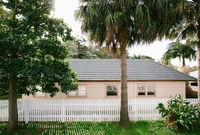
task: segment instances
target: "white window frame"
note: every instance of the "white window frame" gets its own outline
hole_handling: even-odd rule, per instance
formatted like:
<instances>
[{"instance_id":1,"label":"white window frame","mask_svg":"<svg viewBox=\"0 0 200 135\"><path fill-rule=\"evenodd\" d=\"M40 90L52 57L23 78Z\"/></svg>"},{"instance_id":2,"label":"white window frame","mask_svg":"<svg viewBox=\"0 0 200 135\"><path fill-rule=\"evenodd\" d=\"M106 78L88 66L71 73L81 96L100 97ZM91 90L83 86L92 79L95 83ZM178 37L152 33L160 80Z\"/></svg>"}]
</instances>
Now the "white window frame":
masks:
<instances>
[{"instance_id":1,"label":"white window frame","mask_svg":"<svg viewBox=\"0 0 200 135\"><path fill-rule=\"evenodd\" d=\"M79 85L78 88L77 94L78 93L77 95L80 97L86 97L87 93L86 86L84 85ZM80 92L81 91L83 91L80 89L85 89L84 94L85 95L81 95Z\"/></svg>"},{"instance_id":2,"label":"white window frame","mask_svg":"<svg viewBox=\"0 0 200 135\"><path fill-rule=\"evenodd\" d=\"M156 96L156 86L152 84L148 84L146 90L146 95L149 96ZM150 85L151 86L155 87L154 88L154 92L153 90L154 94L155 95L148 95Z\"/></svg>"},{"instance_id":3,"label":"white window frame","mask_svg":"<svg viewBox=\"0 0 200 135\"><path fill-rule=\"evenodd\" d=\"M144 84L137 84L137 87L136 86L137 90L137 96L146 96L146 85ZM144 92L144 95L139 95L139 89L138 88L140 87L143 86L144 87L144 91L143 89Z\"/></svg>"},{"instance_id":4,"label":"white window frame","mask_svg":"<svg viewBox=\"0 0 200 135\"><path fill-rule=\"evenodd\" d=\"M155 97L156 96L156 92L157 88L156 89L156 84L146 83L137 83L136 86L136 93L137 97L153 97L151 96ZM154 95L148 95L148 90L149 86L154 86L155 90L154 91ZM144 87L144 89L145 95L139 95L138 92L139 92L138 87L140 86L143 85Z\"/></svg>"},{"instance_id":5,"label":"white window frame","mask_svg":"<svg viewBox=\"0 0 200 135\"><path fill-rule=\"evenodd\" d=\"M87 89L86 85L78 85L78 90L77 90L69 91L68 93L68 97L72 97L70 98L76 97L83 98L87 97ZM80 92L79 94L80 90L79 90L81 87L85 87L85 95L80 95ZM75 95L70 95L70 93L75 93Z\"/></svg>"},{"instance_id":6,"label":"white window frame","mask_svg":"<svg viewBox=\"0 0 200 135\"><path fill-rule=\"evenodd\" d=\"M118 97L119 93L119 89L117 85L113 84L109 85L108 83L105 88L106 90L105 95L106 93L106 97L110 97L110 98L114 97ZM112 86L116 87L117 91L117 95L107 95L107 88L108 86Z\"/></svg>"}]
</instances>

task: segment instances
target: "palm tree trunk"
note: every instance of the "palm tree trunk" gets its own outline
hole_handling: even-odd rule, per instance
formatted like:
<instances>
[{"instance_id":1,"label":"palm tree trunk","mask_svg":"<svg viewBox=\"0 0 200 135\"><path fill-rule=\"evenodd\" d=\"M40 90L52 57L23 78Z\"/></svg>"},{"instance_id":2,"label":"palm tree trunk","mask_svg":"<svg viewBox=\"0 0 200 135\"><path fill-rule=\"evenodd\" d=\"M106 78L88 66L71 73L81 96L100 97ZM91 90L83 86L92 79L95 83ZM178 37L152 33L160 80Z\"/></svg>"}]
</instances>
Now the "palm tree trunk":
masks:
<instances>
[{"instance_id":1,"label":"palm tree trunk","mask_svg":"<svg viewBox=\"0 0 200 135\"><path fill-rule=\"evenodd\" d=\"M182 65L184 68L185 64L185 59L186 58L182 57Z\"/></svg>"},{"instance_id":2,"label":"palm tree trunk","mask_svg":"<svg viewBox=\"0 0 200 135\"><path fill-rule=\"evenodd\" d=\"M198 33L197 37L198 39L197 49L197 53L198 57L197 55L198 61L198 85L199 99L199 105L200 103L200 16L198 19L198 23L197 27Z\"/></svg>"},{"instance_id":3,"label":"palm tree trunk","mask_svg":"<svg viewBox=\"0 0 200 135\"><path fill-rule=\"evenodd\" d=\"M126 42L121 42L120 46L121 60L121 102L120 119L120 126L125 127L129 127L130 125L130 121L128 113L128 101L127 84L127 69L126 52Z\"/></svg>"},{"instance_id":4,"label":"palm tree trunk","mask_svg":"<svg viewBox=\"0 0 200 135\"><path fill-rule=\"evenodd\" d=\"M17 101L17 77L15 73L13 73L15 69L12 70L10 74L11 74L11 75L9 79L9 112L8 110L9 114L9 123L8 127L9 131L13 133L17 131L18 119ZM16 18L17 10L17 4L18 0L14 0L12 4L13 4L13 6L11 10L12 14L12 18L11 18L13 22L14 25L12 26L12 30L15 28L14 24L15 26L14 22ZM11 36L12 36L12 44L14 48L15 46L15 38L13 34L14 32L12 31ZM12 49L12 54L11 59L16 59L16 53L14 49ZM11 65L12 67L12 64Z\"/></svg>"},{"instance_id":5,"label":"palm tree trunk","mask_svg":"<svg viewBox=\"0 0 200 135\"><path fill-rule=\"evenodd\" d=\"M12 75L9 80L9 130L10 132L14 132L17 131L18 119L17 103L17 77L14 75Z\"/></svg>"}]
</instances>

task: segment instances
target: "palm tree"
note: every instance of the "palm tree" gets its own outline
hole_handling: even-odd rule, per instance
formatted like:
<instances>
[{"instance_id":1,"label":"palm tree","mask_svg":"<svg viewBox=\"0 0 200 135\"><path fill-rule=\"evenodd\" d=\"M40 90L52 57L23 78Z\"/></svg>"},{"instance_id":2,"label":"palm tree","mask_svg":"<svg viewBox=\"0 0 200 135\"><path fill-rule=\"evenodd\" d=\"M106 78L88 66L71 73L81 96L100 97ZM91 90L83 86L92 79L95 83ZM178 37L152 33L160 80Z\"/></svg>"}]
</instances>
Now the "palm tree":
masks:
<instances>
[{"instance_id":1,"label":"palm tree","mask_svg":"<svg viewBox=\"0 0 200 135\"><path fill-rule=\"evenodd\" d=\"M171 9L172 16L177 16L176 17L176 23L172 24L168 33L171 38L171 35L174 39L174 37L178 37L184 39L190 38L197 39L197 50L198 68L198 79L199 95L200 93L200 14L199 16L200 10L200 1L198 0L168 0L168 4L174 5ZM175 17L171 17L173 18ZM199 101L200 103L200 100Z\"/></svg>"},{"instance_id":2,"label":"palm tree","mask_svg":"<svg viewBox=\"0 0 200 135\"><path fill-rule=\"evenodd\" d=\"M159 2L155 3L152 3L147 0L142 1L142 0L137 1L129 0L81 0L79 9L76 12L76 17L82 21L82 31L88 33L90 39L98 43L101 47L102 45L111 46L114 48L120 48L121 70L121 102L120 121L120 125L124 127L128 127L130 125L128 111L127 85L127 64L126 59L127 51L127 47L133 45L134 43L147 42L151 42L155 40L159 32L162 33L161 26L165 23L156 22L158 19L155 18L155 11L158 16L163 12L160 12L159 8L155 8ZM164 19L159 16L159 21ZM152 20L150 19L152 15Z\"/></svg>"},{"instance_id":3,"label":"palm tree","mask_svg":"<svg viewBox=\"0 0 200 135\"><path fill-rule=\"evenodd\" d=\"M185 65L185 59L194 60L196 59L196 41L187 40L185 44L181 43L178 39L178 41L173 42L169 44L169 48L168 49L165 53L162 59L163 59L164 63L164 64L168 65L166 64L170 63L170 60L175 58L179 58L180 61L182 61L182 67L186 66Z\"/></svg>"}]
</instances>

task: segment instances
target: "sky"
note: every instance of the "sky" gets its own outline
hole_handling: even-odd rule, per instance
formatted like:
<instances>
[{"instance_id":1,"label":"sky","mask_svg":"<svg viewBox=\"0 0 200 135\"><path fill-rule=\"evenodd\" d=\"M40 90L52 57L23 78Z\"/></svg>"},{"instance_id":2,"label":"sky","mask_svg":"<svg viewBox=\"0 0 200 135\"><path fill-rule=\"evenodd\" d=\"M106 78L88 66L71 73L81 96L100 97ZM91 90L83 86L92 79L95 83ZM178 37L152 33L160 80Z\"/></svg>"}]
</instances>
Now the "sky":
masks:
<instances>
[{"instance_id":1,"label":"sky","mask_svg":"<svg viewBox=\"0 0 200 135\"><path fill-rule=\"evenodd\" d=\"M71 29L72 27L72 34L78 38L85 37L87 37L81 31L81 22L75 19L74 14L75 10L77 10L79 6L79 0L55 0L55 8L54 15L56 18L60 18L64 20L69 26ZM128 49L128 51L131 56L136 55L146 55L151 57L155 59L155 61L159 61L167 49L168 48L168 44L173 41L165 40L161 40L163 41L156 41L150 44L145 44L135 45L132 47ZM195 61L191 61L193 62L186 61L186 65L195 66L197 62ZM172 60L172 62L175 65L179 66L180 64L179 60L178 59Z\"/></svg>"}]
</instances>

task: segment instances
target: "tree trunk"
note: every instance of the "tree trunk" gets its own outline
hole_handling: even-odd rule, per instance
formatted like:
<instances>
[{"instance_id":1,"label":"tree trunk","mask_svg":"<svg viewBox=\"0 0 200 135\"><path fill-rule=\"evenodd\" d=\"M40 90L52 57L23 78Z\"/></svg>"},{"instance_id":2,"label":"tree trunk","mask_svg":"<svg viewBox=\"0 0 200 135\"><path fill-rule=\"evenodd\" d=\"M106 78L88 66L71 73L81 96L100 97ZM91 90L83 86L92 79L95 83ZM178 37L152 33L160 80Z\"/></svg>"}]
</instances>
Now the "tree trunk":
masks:
<instances>
[{"instance_id":1,"label":"tree trunk","mask_svg":"<svg viewBox=\"0 0 200 135\"><path fill-rule=\"evenodd\" d=\"M9 123L8 127L9 131L13 133L17 131L18 122L18 118L17 101L17 77L14 70L16 70L13 68L11 72L10 70L11 77L10 75L9 82L9 112L8 110L9 114ZM12 54L11 59L15 59L17 58L15 50L13 48L14 48L16 44L15 45L15 40L14 31L13 31L15 27L15 23L14 23L16 18L17 10L17 6L18 0L13 0L12 3L13 6L11 10L12 16L12 18L11 18L13 22L12 23L12 30L11 34L12 40L12 47L13 45L12 51L11 49ZM12 65L12 63L10 67L14 67Z\"/></svg>"},{"instance_id":2,"label":"tree trunk","mask_svg":"<svg viewBox=\"0 0 200 135\"><path fill-rule=\"evenodd\" d=\"M17 131L18 119L17 103L17 79L15 75L14 75L10 77L9 82L9 130L10 132L14 132Z\"/></svg>"},{"instance_id":3,"label":"tree trunk","mask_svg":"<svg viewBox=\"0 0 200 135\"><path fill-rule=\"evenodd\" d=\"M199 105L200 103L200 16L198 19L197 31L198 30L197 38L198 42L197 47L197 53L198 57L197 55L198 61L198 85L199 99Z\"/></svg>"},{"instance_id":4,"label":"tree trunk","mask_svg":"<svg viewBox=\"0 0 200 135\"><path fill-rule=\"evenodd\" d=\"M185 67L185 59L186 58L182 57L182 66Z\"/></svg>"},{"instance_id":5,"label":"tree trunk","mask_svg":"<svg viewBox=\"0 0 200 135\"><path fill-rule=\"evenodd\" d=\"M121 102L120 119L120 126L124 127L128 127L130 126L130 122L128 112L128 101L127 84L127 70L126 53L126 42L122 41L120 45L121 61Z\"/></svg>"}]
</instances>

